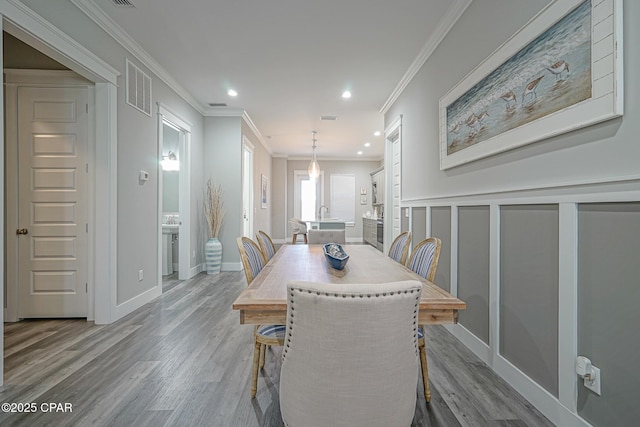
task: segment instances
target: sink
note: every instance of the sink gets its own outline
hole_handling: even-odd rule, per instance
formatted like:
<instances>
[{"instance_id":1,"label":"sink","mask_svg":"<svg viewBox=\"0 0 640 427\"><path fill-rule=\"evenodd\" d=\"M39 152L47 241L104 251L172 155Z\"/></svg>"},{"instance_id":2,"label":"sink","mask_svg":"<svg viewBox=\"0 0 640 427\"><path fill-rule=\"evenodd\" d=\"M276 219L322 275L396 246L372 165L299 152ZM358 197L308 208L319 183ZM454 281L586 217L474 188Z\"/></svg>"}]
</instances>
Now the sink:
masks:
<instances>
[{"instance_id":1,"label":"sink","mask_svg":"<svg viewBox=\"0 0 640 427\"><path fill-rule=\"evenodd\" d=\"M178 234L179 232L179 224L162 224L162 233L165 234Z\"/></svg>"}]
</instances>

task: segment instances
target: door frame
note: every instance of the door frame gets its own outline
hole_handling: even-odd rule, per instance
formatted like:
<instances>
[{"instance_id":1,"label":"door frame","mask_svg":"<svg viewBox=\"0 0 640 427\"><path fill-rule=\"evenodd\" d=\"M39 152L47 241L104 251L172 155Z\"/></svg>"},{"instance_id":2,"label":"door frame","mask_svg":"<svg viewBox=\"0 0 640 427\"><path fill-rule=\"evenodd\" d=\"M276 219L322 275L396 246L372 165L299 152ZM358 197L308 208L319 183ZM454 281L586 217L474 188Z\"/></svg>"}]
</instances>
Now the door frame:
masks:
<instances>
[{"instance_id":1,"label":"door frame","mask_svg":"<svg viewBox=\"0 0 640 427\"><path fill-rule=\"evenodd\" d=\"M18 238L9 231L19 228L18 207L19 197L18 184L18 91L19 87L58 88L87 88L87 103L92 103L95 96L93 84L72 71L64 70L38 70L4 69L5 79L5 115L6 119L5 128L5 150L7 159L16 159L6 162L3 177L6 181L5 193L6 213L5 223L7 235L5 239L6 279L6 310L4 314L4 322L18 322L19 290L18 271L19 267L18 246ZM88 117L86 158L82 161L86 162L88 170L94 170L91 153L95 150L94 140L92 136L92 120ZM89 283L91 259L93 255L93 248L89 233L87 233L87 249L89 256L87 262L87 319L90 320L92 301L89 290ZM87 207L87 222L90 217L89 206L91 202L90 190L92 181L87 173L86 193L82 197L86 199ZM11 183L16 184L11 189L7 186Z\"/></svg>"},{"instance_id":2,"label":"door frame","mask_svg":"<svg viewBox=\"0 0 640 427\"><path fill-rule=\"evenodd\" d=\"M107 324L126 314L118 312L117 298L117 82L120 72L112 67L21 3L17 2L1 1L0 8L2 29L57 61L88 80L94 83L94 96L89 99L89 236L89 252L88 318L98 324ZM2 206L0 217L4 225L4 178L5 174L4 149L0 153L0 187ZM4 293L0 293L0 312L4 319ZM0 334L0 372L2 372L2 347L3 334ZM0 253L4 259L5 249L2 245ZM4 229L0 229L0 234L5 241ZM0 64L4 69L4 62L0 55ZM1 126L3 132L5 124L3 119ZM4 118L4 106L0 105L2 112ZM4 277L4 265L1 272ZM0 88L3 96L4 88Z\"/></svg>"},{"instance_id":3,"label":"door frame","mask_svg":"<svg viewBox=\"0 0 640 427\"><path fill-rule=\"evenodd\" d=\"M394 232L393 228L395 219L401 223L402 217L402 114L384 130L385 140L385 154L384 165L386 173L384 195L385 214L384 215L384 238L384 252L387 253L394 238ZM398 211L396 212L394 204L394 187L395 183L393 157L393 146L394 142L398 144L400 160L399 164L398 191ZM400 226L399 232L402 231Z\"/></svg>"},{"instance_id":4,"label":"door frame","mask_svg":"<svg viewBox=\"0 0 640 427\"><path fill-rule=\"evenodd\" d=\"M243 234L250 234L247 237L254 239L254 193L254 163L255 145L244 135L242 135L242 159L241 163L242 177L242 188L243 210L248 218L243 218ZM250 164L248 169L245 160L245 153L250 153ZM245 233L245 223L248 223L248 233ZM247 178L247 172L251 173ZM246 201L248 206L244 206Z\"/></svg>"},{"instance_id":5,"label":"door frame","mask_svg":"<svg viewBox=\"0 0 640 427\"><path fill-rule=\"evenodd\" d=\"M179 146L179 159L180 163L179 178L179 213L180 217L179 234L179 264L178 275L180 280L187 280L195 274L191 272L191 263L189 254L191 250L191 198L190 145L192 129L192 125L179 117L161 103L157 103L158 109L158 162L162 161L163 145L163 127L165 122L177 129L180 135ZM158 285L162 290L162 199L163 195L162 174L162 168L158 167L158 199L159 203L158 210L158 270L157 274L158 280Z\"/></svg>"}]
</instances>

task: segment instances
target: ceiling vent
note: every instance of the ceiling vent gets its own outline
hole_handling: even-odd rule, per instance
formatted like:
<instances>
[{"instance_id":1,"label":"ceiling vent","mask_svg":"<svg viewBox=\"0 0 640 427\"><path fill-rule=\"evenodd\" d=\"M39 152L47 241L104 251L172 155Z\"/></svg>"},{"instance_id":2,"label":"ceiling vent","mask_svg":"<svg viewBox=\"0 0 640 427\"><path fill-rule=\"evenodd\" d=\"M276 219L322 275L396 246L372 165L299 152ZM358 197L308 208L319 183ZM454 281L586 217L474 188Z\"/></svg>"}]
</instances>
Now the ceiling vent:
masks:
<instances>
[{"instance_id":1,"label":"ceiling vent","mask_svg":"<svg viewBox=\"0 0 640 427\"><path fill-rule=\"evenodd\" d=\"M209 103L208 105L211 107L227 107L227 104L225 103Z\"/></svg>"},{"instance_id":2,"label":"ceiling vent","mask_svg":"<svg viewBox=\"0 0 640 427\"><path fill-rule=\"evenodd\" d=\"M128 7L132 8L135 7L133 3L132 3L128 0L112 0L112 2L115 6L120 7Z\"/></svg>"},{"instance_id":3,"label":"ceiling vent","mask_svg":"<svg viewBox=\"0 0 640 427\"><path fill-rule=\"evenodd\" d=\"M127 103L133 107L150 116L151 116L151 78L131 62L127 58L126 63L126 83Z\"/></svg>"},{"instance_id":4,"label":"ceiling vent","mask_svg":"<svg viewBox=\"0 0 640 427\"><path fill-rule=\"evenodd\" d=\"M322 115L324 116L321 116L321 120L324 121L333 121L337 120L337 116L326 115Z\"/></svg>"}]
</instances>

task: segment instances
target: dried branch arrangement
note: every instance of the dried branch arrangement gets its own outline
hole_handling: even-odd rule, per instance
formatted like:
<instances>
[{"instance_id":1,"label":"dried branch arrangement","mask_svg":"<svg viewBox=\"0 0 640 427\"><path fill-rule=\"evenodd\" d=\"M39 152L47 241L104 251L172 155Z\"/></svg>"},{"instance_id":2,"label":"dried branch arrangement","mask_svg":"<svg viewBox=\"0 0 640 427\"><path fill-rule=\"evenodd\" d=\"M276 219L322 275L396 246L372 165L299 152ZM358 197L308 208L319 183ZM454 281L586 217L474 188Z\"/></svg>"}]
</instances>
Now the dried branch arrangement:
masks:
<instances>
[{"instance_id":1,"label":"dried branch arrangement","mask_svg":"<svg viewBox=\"0 0 640 427\"><path fill-rule=\"evenodd\" d=\"M208 179L203 201L204 214L207 221L208 229L208 234L210 238L218 238L225 213L223 209L222 190L220 185L214 185L210 179Z\"/></svg>"}]
</instances>

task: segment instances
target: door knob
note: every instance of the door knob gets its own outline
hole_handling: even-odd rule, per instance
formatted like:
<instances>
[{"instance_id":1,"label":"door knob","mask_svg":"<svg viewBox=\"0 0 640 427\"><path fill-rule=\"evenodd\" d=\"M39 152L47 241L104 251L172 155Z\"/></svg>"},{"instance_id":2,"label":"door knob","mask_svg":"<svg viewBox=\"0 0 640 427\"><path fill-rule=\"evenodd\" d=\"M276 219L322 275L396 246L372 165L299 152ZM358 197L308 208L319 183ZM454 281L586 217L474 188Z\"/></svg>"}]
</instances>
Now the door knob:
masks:
<instances>
[{"instance_id":1,"label":"door knob","mask_svg":"<svg viewBox=\"0 0 640 427\"><path fill-rule=\"evenodd\" d=\"M27 235L28 233L28 229L26 228L20 228L22 229L17 229L16 232L17 235Z\"/></svg>"}]
</instances>

